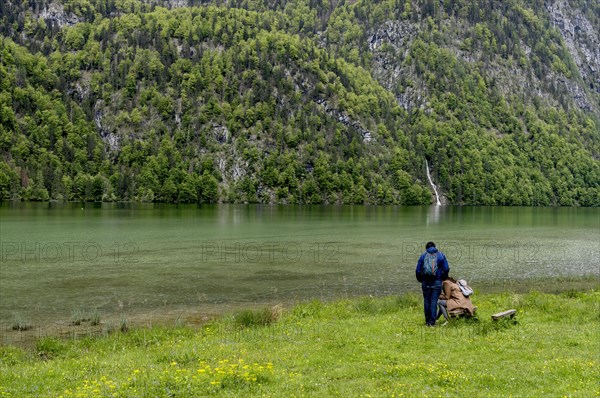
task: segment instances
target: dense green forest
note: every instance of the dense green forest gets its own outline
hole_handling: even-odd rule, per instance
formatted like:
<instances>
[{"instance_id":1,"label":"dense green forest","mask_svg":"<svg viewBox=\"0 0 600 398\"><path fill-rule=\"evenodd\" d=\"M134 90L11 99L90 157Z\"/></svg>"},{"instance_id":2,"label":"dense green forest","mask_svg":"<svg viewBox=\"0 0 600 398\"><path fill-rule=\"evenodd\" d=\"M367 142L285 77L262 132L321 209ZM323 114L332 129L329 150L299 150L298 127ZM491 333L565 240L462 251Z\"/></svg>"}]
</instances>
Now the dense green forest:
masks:
<instances>
[{"instance_id":1,"label":"dense green forest","mask_svg":"<svg viewBox=\"0 0 600 398\"><path fill-rule=\"evenodd\" d=\"M183 203L200 202L427 204L433 199L426 175L426 162L447 203L482 205L563 205L600 206L600 87L583 74L542 1L443 0L358 0L354 1L300 0L273 2L250 0L187 2L112 0L8 1L0 3L0 200L158 201ZM569 2L598 32L600 5L593 0Z\"/></svg>"}]
</instances>

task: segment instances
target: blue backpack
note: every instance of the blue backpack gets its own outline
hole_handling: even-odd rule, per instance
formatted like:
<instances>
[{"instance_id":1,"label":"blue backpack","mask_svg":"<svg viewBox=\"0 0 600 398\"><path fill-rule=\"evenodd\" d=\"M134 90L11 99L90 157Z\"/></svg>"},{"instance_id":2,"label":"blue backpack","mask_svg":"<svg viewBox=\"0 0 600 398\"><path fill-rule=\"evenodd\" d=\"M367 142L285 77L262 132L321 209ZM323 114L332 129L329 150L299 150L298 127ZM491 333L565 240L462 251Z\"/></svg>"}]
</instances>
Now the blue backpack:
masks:
<instances>
[{"instance_id":1,"label":"blue backpack","mask_svg":"<svg viewBox=\"0 0 600 398\"><path fill-rule=\"evenodd\" d=\"M428 276L437 276L438 266L438 256L437 252L435 253L426 253L423 263L423 275Z\"/></svg>"}]
</instances>

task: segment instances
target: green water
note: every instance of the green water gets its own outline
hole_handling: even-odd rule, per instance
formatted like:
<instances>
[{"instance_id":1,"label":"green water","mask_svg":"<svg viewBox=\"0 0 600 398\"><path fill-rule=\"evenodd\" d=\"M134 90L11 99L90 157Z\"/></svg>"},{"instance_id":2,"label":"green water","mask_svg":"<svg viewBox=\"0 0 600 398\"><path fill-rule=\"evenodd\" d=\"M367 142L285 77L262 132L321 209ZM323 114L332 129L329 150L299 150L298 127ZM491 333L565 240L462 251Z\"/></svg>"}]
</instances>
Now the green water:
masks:
<instances>
[{"instance_id":1,"label":"green water","mask_svg":"<svg viewBox=\"0 0 600 398\"><path fill-rule=\"evenodd\" d=\"M156 316L184 311L200 314L217 312L241 306L287 303L314 298L325 299L358 295L387 295L418 290L413 269L426 241L433 240L448 257L453 276L467 279L474 285L547 276L565 276L598 275L600 263L600 208L430 207L296 206L232 205L197 206L112 204L1 203L0 208L0 322L10 322L17 315L34 322L68 319L76 309L97 309L105 316L117 314Z\"/></svg>"}]
</instances>

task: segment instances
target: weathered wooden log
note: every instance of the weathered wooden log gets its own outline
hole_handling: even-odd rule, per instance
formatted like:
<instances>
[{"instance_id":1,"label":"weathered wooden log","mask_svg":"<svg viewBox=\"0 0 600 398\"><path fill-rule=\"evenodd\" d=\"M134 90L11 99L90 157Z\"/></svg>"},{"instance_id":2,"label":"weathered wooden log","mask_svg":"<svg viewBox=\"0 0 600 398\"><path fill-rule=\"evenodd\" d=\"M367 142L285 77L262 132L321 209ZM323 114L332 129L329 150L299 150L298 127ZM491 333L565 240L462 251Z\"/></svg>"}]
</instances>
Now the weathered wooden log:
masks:
<instances>
[{"instance_id":1,"label":"weathered wooden log","mask_svg":"<svg viewBox=\"0 0 600 398\"><path fill-rule=\"evenodd\" d=\"M496 321L496 320L507 317L512 318L516 314L516 310L514 309L510 309L505 311L497 313L492 315L492 320Z\"/></svg>"}]
</instances>

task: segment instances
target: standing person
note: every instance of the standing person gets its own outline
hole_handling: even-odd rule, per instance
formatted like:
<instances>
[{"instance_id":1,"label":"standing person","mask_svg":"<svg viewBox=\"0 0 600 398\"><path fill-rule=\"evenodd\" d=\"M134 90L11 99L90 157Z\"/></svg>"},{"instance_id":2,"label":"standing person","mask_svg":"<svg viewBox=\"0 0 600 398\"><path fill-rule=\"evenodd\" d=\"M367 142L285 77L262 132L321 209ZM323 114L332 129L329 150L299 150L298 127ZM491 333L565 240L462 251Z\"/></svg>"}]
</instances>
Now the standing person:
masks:
<instances>
[{"instance_id":1,"label":"standing person","mask_svg":"<svg viewBox=\"0 0 600 398\"><path fill-rule=\"evenodd\" d=\"M437 302L442 289L442 281L448 277L449 269L449 265L445 255L437 249L434 242L428 242L426 245L426 251L419 257L416 268L416 278L422 284L422 288L424 301L424 313L427 326L434 326L437 318Z\"/></svg>"}]
</instances>

